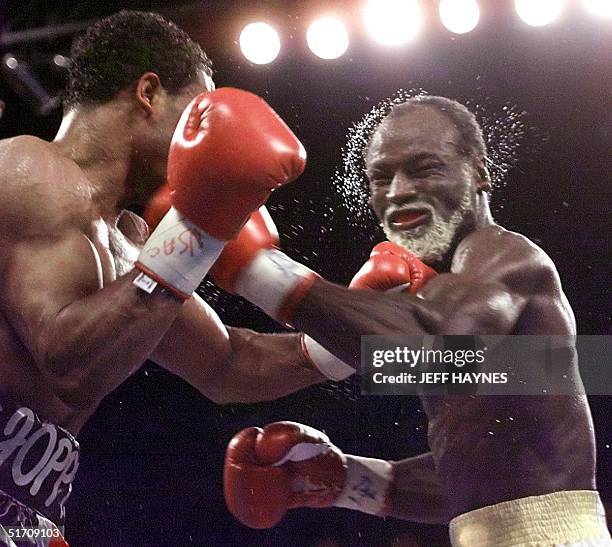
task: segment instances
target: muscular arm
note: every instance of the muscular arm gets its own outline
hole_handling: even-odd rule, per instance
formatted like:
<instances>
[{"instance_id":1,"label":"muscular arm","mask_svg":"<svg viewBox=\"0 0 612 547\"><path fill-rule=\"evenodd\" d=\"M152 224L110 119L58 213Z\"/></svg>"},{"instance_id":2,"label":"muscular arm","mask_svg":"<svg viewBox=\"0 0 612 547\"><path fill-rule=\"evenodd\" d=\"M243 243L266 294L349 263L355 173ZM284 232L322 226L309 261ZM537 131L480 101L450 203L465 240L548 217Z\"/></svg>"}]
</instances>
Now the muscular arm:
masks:
<instances>
[{"instance_id":1,"label":"muscular arm","mask_svg":"<svg viewBox=\"0 0 612 547\"><path fill-rule=\"evenodd\" d=\"M322 382L326 379L308 363L301 350L298 335L292 334L260 334L247 329L227 328L223 326L215 312L198 297L194 295L184 306L179 316L168 331L151 357L154 361L191 384L207 397L218 403L242 402L247 403L275 399L289 394L316 383Z\"/></svg>"},{"instance_id":2,"label":"muscular arm","mask_svg":"<svg viewBox=\"0 0 612 547\"><path fill-rule=\"evenodd\" d=\"M77 408L94 405L141 365L157 349L153 358L192 384L211 399L222 402L237 401L248 402L277 398L324 379L306 364L295 335L261 335L245 330L224 328L215 313L196 297L185 304L157 289L150 296L131 284L138 272L132 271L113 281L109 273L111 259L107 250L93 244L91 201L86 184L78 179L82 176L76 167L66 169L66 161L53 155L41 140L27 137L3 142L0 151L0 166L3 170L0 206L0 237L3 243L0 261L2 272L2 310L54 393L67 405ZM23 159L27 169L14 169L14 157Z\"/></svg>"},{"instance_id":3,"label":"muscular arm","mask_svg":"<svg viewBox=\"0 0 612 547\"><path fill-rule=\"evenodd\" d=\"M295 324L344 361L358 367L361 336L371 334L385 335L394 334L414 335L431 334L506 334L511 332L531 296L548 289L547 282L554 270L545 254L521 237L497 227L489 227L474 233L462 242L455 255L450 273L440 275L430 281L418 295L379 293L368 291L353 291L322 281L316 282L304 300L295 317Z\"/></svg>"},{"instance_id":4,"label":"muscular arm","mask_svg":"<svg viewBox=\"0 0 612 547\"><path fill-rule=\"evenodd\" d=\"M32 138L21 138L14 143L3 143L1 158L3 192L0 204L2 291L2 310L52 391L67 405L75 408L88 407L97 402L120 383L148 357L181 309L180 301L158 291L149 296L132 285L136 273L132 272L103 286L101 261L104 257L96 251L89 236L91 229L91 199L78 174L67 171L65 163L50 152L47 144Z\"/></svg>"},{"instance_id":5,"label":"muscular arm","mask_svg":"<svg viewBox=\"0 0 612 547\"><path fill-rule=\"evenodd\" d=\"M131 272L98 290L94 290L97 280L94 253L89 242L82 234L74 233L56 241L40 242L36 241L19 245L6 278L8 313L39 366L55 387L59 396L70 405L91 402L93 396L103 396L112 390L149 357L186 380L215 402L253 402L278 398L325 379L308 365L300 349L298 335L264 335L243 329L225 329L214 312L197 295L183 305L174 297L156 292L149 296L131 284L137 272Z\"/></svg>"},{"instance_id":6,"label":"muscular arm","mask_svg":"<svg viewBox=\"0 0 612 547\"><path fill-rule=\"evenodd\" d=\"M98 290L95 284L97 275L92 247L83 234L59 235L49 240L30 239L14 246L11 260L4 273L4 312L17 332L55 393L69 406L83 406L102 398L119 384L144 361L155 347L180 310L181 304L176 298L157 292L149 296L131 284L137 272L132 272Z\"/></svg>"}]
</instances>

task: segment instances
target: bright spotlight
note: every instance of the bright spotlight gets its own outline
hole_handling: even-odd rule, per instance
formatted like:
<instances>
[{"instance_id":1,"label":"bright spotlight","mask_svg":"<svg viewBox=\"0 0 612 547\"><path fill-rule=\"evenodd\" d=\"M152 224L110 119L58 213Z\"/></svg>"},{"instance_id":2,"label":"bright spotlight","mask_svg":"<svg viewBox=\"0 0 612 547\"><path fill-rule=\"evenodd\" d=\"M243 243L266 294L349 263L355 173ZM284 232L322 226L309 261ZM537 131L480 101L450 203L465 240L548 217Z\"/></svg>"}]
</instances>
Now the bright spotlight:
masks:
<instances>
[{"instance_id":1,"label":"bright spotlight","mask_svg":"<svg viewBox=\"0 0 612 547\"><path fill-rule=\"evenodd\" d=\"M266 64L272 62L278 55L280 51L280 39L276 30L268 24L261 22L256 22L248 25L241 32L239 41L241 50L244 56L250 61L255 64Z\"/></svg>"},{"instance_id":2,"label":"bright spotlight","mask_svg":"<svg viewBox=\"0 0 612 547\"><path fill-rule=\"evenodd\" d=\"M364 13L366 27L376 41L386 45L399 45L413 39L417 34L422 23L422 14L417 0L370 0L366 5Z\"/></svg>"},{"instance_id":3,"label":"bright spotlight","mask_svg":"<svg viewBox=\"0 0 612 547\"><path fill-rule=\"evenodd\" d=\"M612 18L612 0L583 0L586 8L594 15L597 15Z\"/></svg>"},{"instance_id":4,"label":"bright spotlight","mask_svg":"<svg viewBox=\"0 0 612 547\"><path fill-rule=\"evenodd\" d=\"M564 6L564 0L515 0L515 8L520 18L527 24L531 26L541 26L546 25L554 21L560 14Z\"/></svg>"},{"instance_id":5,"label":"bright spotlight","mask_svg":"<svg viewBox=\"0 0 612 547\"><path fill-rule=\"evenodd\" d=\"M314 21L309 27L307 31L307 43L312 52L319 57L325 59L334 59L339 57L344 54L348 47L349 43L348 33L342 22L337 19L330 17L326 17Z\"/></svg>"},{"instance_id":6,"label":"bright spotlight","mask_svg":"<svg viewBox=\"0 0 612 547\"><path fill-rule=\"evenodd\" d=\"M480 15L480 11L479 6L476 0L440 0L439 7L440 18L444 26L453 33L460 34L469 32L475 28L478 23Z\"/></svg>"}]
</instances>

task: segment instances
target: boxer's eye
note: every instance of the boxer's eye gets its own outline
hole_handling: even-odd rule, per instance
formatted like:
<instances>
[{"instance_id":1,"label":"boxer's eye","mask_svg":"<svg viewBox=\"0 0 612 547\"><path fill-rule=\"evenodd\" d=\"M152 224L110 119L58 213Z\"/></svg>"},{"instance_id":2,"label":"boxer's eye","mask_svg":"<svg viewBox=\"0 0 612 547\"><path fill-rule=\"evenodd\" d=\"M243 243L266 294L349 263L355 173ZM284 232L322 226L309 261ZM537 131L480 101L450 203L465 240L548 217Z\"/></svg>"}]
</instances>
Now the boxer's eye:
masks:
<instances>
[{"instance_id":1,"label":"boxer's eye","mask_svg":"<svg viewBox=\"0 0 612 547\"><path fill-rule=\"evenodd\" d=\"M368 176L370 184L373 188L378 188L388 186L391 182L391 178L387 176L381 172L373 172Z\"/></svg>"},{"instance_id":2,"label":"boxer's eye","mask_svg":"<svg viewBox=\"0 0 612 547\"><path fill-rule=\"evenodd\" d=\"M441 175L440 169L440 165L436 164L431 164L429 165L419 166L418 168L414 169L413 174L416 177L421 178L425 178L434 175Z\"/></svg>"},{"instance_id":3,"label":"boxer's eye","mask_svg":"<svg viewBox=\"0 0 612 547\"><path fill-rule=\"evenodd\" d=\"M370 184L375 188L379 188L387 186L391 183L390 179L380 178L376 178L372 180L371 179Z\"/></svg>"}]
</instances>

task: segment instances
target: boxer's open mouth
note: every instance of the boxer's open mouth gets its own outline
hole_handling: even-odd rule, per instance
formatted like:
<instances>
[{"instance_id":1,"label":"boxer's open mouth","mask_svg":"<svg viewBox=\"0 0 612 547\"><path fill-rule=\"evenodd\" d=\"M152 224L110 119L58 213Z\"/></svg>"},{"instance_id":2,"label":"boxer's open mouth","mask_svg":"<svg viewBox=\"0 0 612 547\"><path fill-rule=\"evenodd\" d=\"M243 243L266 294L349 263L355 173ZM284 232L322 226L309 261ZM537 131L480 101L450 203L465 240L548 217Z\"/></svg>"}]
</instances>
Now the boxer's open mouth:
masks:
<instances>
[{"instance_id":1,"label":"boxer's open mouth","mask_svg":"<svg viewBox=\"0 0 612 547\"><path fill-rule=\"evenodd\" d=\"M392 212L388 217L388 225L395 230L411 230L428 222L431 217L431 213L428 209L422 208L405 208Z\"/></svg>"}]
</instances>

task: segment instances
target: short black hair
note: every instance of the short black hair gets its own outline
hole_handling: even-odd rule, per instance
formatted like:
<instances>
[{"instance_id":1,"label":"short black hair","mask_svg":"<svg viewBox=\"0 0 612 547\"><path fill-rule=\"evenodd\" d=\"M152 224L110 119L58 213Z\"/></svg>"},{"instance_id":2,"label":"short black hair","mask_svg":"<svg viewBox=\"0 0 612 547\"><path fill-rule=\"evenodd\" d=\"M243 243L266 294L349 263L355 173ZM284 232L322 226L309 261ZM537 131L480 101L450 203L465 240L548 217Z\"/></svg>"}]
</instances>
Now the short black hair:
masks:
<instances>
[{"instance_id":1,"label":"short black hair","mask_svg":"<svg viewBox=\"0 0 612 547\"><path fill-rule=\"evenodd\" d=\"M68 108L78 104L101 103L110 100L122 89L134 82L148 70L156 73L165 89L172 93L197 80L198 72L203 70L207 75L212 76L211 61L199 45L192 40L189 35L174 24L155 13L124 10L98 21L74 41L71 50L71 64L63 106Z\"/></svg>"},{"instance_id":2,"label":"short black hair","mask_svg":"<svg viewBox=\"0 0 612 547\"><path fill-rule=\"evenodd\" d=\"M392 116L399 115L420 106L429 106L434 108L447 117L454 125L458 131L460 136L459 146L463 155L475 157L485 162L487 155L487 151L482 129L477 120L475 115L462 104L457 101L444 97L432 95L419 95L410 98L404 102L394 105L389 112L387 116Z\"/></svg>"}]
</instances>

